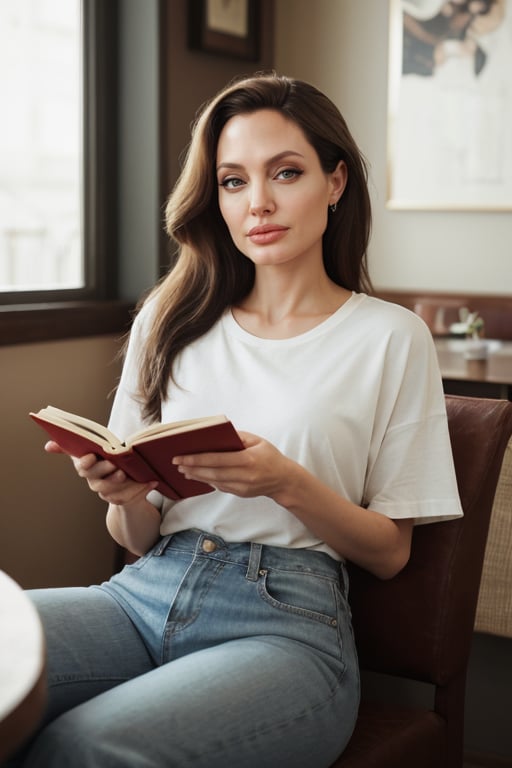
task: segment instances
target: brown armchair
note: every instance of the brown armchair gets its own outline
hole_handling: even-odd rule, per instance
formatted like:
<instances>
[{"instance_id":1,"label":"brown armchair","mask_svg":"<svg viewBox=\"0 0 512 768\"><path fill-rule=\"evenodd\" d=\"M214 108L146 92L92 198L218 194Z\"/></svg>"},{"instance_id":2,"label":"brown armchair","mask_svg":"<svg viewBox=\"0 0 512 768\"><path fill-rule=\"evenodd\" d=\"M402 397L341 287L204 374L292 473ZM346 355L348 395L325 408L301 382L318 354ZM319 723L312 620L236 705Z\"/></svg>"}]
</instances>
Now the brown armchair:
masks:
<instances>
[{"instance_id":1,"label":"brown armchair","mask_svg":"<svg viewBox=\"0 0 512 768\"><path fill-rule=\"evenodd\" d=\"M331 768L463 768L463 751L465 683L483 560L492 505L505 448L512 433L512 401L446 396L449 426L458 483L464 514L462 519L416 527L414 532L411 557L405 569L391 581L381 581L360 569L351 566L350 598L361 669L430 684L433 689L433 705L422 707L368 700L363 696L356 728L348 747Z\"/></svg>"}]
</instances>

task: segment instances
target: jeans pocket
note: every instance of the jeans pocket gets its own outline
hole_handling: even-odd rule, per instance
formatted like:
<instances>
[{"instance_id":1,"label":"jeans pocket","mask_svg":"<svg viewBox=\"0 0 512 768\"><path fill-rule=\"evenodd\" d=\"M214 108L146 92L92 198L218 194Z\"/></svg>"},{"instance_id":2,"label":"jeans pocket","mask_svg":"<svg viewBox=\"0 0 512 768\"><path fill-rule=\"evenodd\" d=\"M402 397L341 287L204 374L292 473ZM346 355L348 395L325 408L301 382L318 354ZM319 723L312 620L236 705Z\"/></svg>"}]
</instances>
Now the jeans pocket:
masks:
<instances>
[{"instance_id":1,"label":"jeans pocket","mask_svg":"<svg viewBox=\"0 0 512 768\"><path fill-rule=\"evenodd\" d=\"M327 578L310 573L302 573L273 569L261 571L258 583L258 591L261 598L273 608L333 627L337 627L337 604L335 594L334 582Z\"/></svg>"}]
</instances>

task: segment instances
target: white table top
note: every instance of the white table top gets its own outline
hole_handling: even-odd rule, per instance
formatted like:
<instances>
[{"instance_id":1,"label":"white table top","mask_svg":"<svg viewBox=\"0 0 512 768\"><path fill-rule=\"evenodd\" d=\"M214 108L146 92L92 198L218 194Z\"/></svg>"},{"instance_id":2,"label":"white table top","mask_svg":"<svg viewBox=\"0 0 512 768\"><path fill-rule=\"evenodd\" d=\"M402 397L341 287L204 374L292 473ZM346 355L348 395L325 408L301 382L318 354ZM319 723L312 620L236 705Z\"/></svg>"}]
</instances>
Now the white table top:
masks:
<instances>
[{"instance_id":1,"label":"white table top","mask_svg":"<svg viewBox=\"0 0 512 768\"><path fill-rule=\"evenodd\" d=\"M44 640L42 628L37 612L21 587L5 573L0 570L0 721L4 720L10 713L18 707L31 692L40 679L44 664Z\"/></svg>"}]
</instances>

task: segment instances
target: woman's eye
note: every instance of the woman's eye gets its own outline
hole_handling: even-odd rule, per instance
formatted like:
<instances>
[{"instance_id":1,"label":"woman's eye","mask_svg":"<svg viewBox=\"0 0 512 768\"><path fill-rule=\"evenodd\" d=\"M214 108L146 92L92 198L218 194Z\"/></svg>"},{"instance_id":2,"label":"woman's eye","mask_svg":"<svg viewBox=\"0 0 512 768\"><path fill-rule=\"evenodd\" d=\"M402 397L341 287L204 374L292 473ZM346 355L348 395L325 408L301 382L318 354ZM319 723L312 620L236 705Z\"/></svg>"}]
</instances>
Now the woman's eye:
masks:
<instances>
[{"instance_id":1,"label":"woman's eye","mask_svg":"<svg viewBox=\"0 0 512 768\"><path fill-rule=\"evenodd\" d=\"M238 178L233 177L225 179L220 182L220 186L221 186L227 189L233 189L238 188L243 185L244 181Z\"/></svg>"},{"instance_id":2,"label":"woman's eye","mask_svg":"<svg viewBox=\"0 0 512 768\"><path fill-rule=\"evenodd\" d=\"M281 178L286 181L294 179L298 176L302 175L302 171L295 169L291 168L287 168L278 172L277 177Z\"/></svg>"}]
</instances>

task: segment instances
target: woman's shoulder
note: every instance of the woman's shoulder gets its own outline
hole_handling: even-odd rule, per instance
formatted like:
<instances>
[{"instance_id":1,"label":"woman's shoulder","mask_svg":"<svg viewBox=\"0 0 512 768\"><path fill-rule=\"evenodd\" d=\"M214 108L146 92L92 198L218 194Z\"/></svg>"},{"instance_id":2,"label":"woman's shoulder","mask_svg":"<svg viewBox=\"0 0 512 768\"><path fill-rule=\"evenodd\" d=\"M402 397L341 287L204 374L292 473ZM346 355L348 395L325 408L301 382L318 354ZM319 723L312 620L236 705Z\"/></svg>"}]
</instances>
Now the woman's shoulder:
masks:
<instances>
[{"instance_id":1,"label":"woman's shoulder","mask_svg":"<svg viewBox=\"0 0 512 768\"><path fill-rule=\"evenodd\" d=\"M398 334L431 337L431 333L428 327L421 317L420 317L411 310L401 305L370 295L364 295L364 299L360 304L360 318L365 318L368 323L372 324L376 331L379 327L384 332L393 332Z\"/></svg>"}]
</instances>

